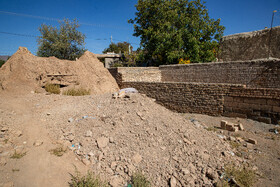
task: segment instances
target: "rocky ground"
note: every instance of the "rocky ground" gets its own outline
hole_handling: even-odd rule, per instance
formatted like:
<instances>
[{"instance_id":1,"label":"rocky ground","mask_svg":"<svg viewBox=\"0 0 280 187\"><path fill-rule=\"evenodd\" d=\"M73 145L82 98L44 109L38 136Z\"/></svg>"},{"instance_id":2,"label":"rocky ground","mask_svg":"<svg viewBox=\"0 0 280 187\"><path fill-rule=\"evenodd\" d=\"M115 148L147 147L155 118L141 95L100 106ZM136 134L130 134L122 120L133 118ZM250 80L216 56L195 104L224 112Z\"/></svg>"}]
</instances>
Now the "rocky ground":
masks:
<instances>
[{"instance_id":1,"label":"rocky ground","mask_svg":"<svg viewBox=\"0 0 280 187\"><path fill-rule=\"evenodd\" d=\"M214 186L224 173L224 166L232 162L237 165L250 164L257 173L259 179L255 185L260 186L279 186L280 182L278 177L280 160L279 147L279 136L268 130L276 126L267 125L249 120L190 114L181 114L175 113L159 105L152 99L140 94L129 94L125 98L113 99L111 94L74 97L70 96L41 94L30 93L18 95L2 92L0 99L0 126L1 130L0 139L0 177L3 185L26 186L67 186L70 179L69 173L73 173L75 166L84 174L87 170L92 170L112 186L123 186L128 184L133 174L139 171L148 177L153 186ZM222 119L237 123L240 120L246 130L233 133L218 128ZM60 157L51 154L50 150L58 147L64 147L68 150ZM13 158L15 151L22 154L22 158ZM245 142L249 138L255 139L257 144Z\"/></svg>"}]
</instances>

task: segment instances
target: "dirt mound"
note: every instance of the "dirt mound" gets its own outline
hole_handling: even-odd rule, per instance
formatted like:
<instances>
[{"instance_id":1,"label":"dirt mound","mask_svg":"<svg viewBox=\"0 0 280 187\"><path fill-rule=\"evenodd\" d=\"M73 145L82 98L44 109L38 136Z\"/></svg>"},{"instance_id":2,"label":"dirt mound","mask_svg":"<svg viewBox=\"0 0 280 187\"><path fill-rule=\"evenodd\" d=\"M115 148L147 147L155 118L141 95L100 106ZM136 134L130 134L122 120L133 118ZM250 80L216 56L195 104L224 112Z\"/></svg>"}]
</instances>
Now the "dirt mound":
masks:
<instances>
[{"instance_id":1,"label":"dirt mound","mask_svg":"<svg viewBox=\"0 0 280 187\"><path fill-rule=\"evenodd\" d=\"M58 59L55 57L39 57L32 55L25 47L20 47L16 53L4 64L0 70L0 84L3 90L19 90L32 91L37 90L45 86L47 83L60 85L61 89L66 89L70 87L79 87L87 89L90 89L92 94L99 94L117 91L118 86L115 80L108 71L92 52L86 51L83 56L75 61L63 60Z\"/></svg>"},{"instance_id":2,"label":"dirt mound","mask_svg":"<svg viewBox=\"0 0 280 187\"><path fill-rule=\"evenodd\" d=\"M128 182L132 174L137 171L141 171L152 180L152 186L169 186L170 181L178 183L176 186L211 186L216 183L222 173L222 169L225 164L232 161L236 163L241 163L242 159L234 155L229 145L222 139L216 135L204 129L202 124L197 121L192 121L157 104L152 99L140 94L131 94L121 99L112 99L111 95L107 94L94 97L90 96L79 98L66 97L53 95L48 101L48 107L40 112L39 118L45 121L51 133L55 138L63 140L68 147L73 150L80 159L87 165L94 169L95 173L99 174L108 180L112 186L122 186ZM45 106L46 103L38 103L39 106Z\"/></svg>"}]
</instances>

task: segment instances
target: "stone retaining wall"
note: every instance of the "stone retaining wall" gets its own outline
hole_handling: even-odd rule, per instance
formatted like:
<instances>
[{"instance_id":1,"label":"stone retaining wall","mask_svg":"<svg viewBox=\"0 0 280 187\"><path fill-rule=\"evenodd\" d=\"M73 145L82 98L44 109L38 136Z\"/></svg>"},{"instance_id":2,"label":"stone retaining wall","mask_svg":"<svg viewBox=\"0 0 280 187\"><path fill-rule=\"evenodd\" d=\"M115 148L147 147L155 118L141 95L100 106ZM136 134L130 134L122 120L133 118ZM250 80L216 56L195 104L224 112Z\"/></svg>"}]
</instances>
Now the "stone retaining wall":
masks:
<instances>
[{"instance_id":1,"label":"stone retaining wall","mask_svg":"<svg viewBox=\"0 0 280 187\"><path fill-rule=\"evenodd\" d=\"M280 124L280 89L275 89L253 88L235 88L230 90L227 96L225 96L224 103L224 110L223 115L230 117L237 117L248 118L267 123Z\"/></svg>"},{"instance_id":2,"label":"stone retaining wall","mask_svg":"<svg viewBox=\"0 0 280 187\"><path fill-rule=\"evenodd\" d=\"M227 84L196 83L169 82L123 82L122 88L129 87L133 87L150 97L156 99L157 102L170 109L178 112L187 113L198 113L216 116L222 115L230 117L235 117L248 118L267 123L279 124L280 120L280 89L270 89L250 88L246 88L245 85Z\"/></svg>"},{"instance_id":3,"label":"stone retaining wall","mask_svg":"<svg viewBox=\"0 0 280 187\"><path fill-rule=\"evenodd\" d=\"M153 82L123 82L122 88L128 87L132 87L137 89L140 93L144 93L149 97L156 99L158 103L159 103L170 109L178 112L187 113L196 113L207 114L216 116L218 115L222 115L223 111L224 97L228 93L231 88L240 88L244 86L240 85L218 84L191 83L183 83Z\"/></svg>"},{"instance_id":4,"label":"stone retaining wall","mask_svg":"<svg viewBox=\"0 0 280 187\"><path fill-rule=\"evenodd\" d=\"M168 65L160 66L162 81L167 82L190 82L213 83L243 84L248 87L271 88L280 88L280 60L256 60L258 61L235 62L211 63L206 63L183 65Z\"/></svg>"}]
</instances>

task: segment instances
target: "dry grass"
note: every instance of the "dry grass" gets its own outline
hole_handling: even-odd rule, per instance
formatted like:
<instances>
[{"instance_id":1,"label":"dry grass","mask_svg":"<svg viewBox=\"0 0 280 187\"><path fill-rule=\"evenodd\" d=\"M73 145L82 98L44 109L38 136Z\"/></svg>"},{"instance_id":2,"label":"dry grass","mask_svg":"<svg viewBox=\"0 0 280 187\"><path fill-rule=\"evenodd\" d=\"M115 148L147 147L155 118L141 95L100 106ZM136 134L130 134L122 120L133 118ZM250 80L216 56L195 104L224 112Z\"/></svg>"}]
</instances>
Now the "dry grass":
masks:
<instances>
[{"instance_id":1,"label":"dry grass","mask_svg":"<svg viewBox=\"0 0 280 187\"><path fill-rule=\"evenodd\" d=\"M92 172L88 171L87 175L83 176L81 174L76 167L75 172L75 174L74 175L70 174L71 176L71 182L69 184L70 187L109 187L108 183L105 182L101 180L99 176L97 176Z\"/></svg>"},{"instance_id":2,"label":"dry grass","mask_svg":"<svg viewBox=\"0 0 280 187\"><path fill-rule=\"evenodd\" d=\"M225 173L224 180L217 186L236 186L245 187L249 187L253 186L256 181L256 173L249 167L244 165L239 167L238 167L233 164L230 164L225 167ZM235 181L236 183L237 184L232 184L233 182L231 181Z\"/></svg>"},{"instance_id":3,"label":"dry grass","mask_svg":"<svg viewBox=\"0 0 280 187\"><path fill-rule=\"evenodd\" d=\"M230 146L234 149L238 149L241 145L241 144L235 141L229 141Z\"/></svg>"},{"instance_id":4,"label":"dry grass","mask_svg":"<svg viewBox=\"0 0 280 187\"><path fill-rule=\"evenodd\" d=\"M90 95L90 90L89 90L82 88L72 88L70 89L69 89L63 92L63 95L77 96Z\"/></svg>"},{"instance_id":5,"label":"dry grass","mask_svg":"<svg viewBox=\"0 0 280 187\"><path fill-rule=\"evenodd\" d=\"M132 182L132 186L135 187L150 187L151 185L150 181L148 180L146 176L145 176L140 172L136 172L138 173L133 174L131 182Z\"/></svg>"},{"instance_id":6,"label":"dry grass","mask_svg":"<svg viewBox=\"0 0 280 187\"><path fill-rule=\"evenodd\" d=\"M19 159L26 155L26 152L19 153L15 151L14 154L9 158L15 159Z\"/></svg>"},{"instance_id":7,"label":"dry grass","mask_svg":"<svg viewBox=\"0 0 280 187\"><path fill-rule=\"evenodd\" d=\"M60 86L55 84L51 84L47 83L44 88L45 88L45 89L48 93L59 94L60 94Z\"/></svg>"},{"instance_id":8,"label":"dry grass","mask_svg":"<svg viewBox=\"0 0 280 187\"><path fill-rule=\"evenodd\" d=\"M66 151L68 149L61 147L63 146L60 146L54 149L51 149L49 152L54 155L59 157L63 156L63 155Z\"/></svg>"},{"instance_id":9,"label":"dry grass","mask_svg":"<svg viewBox=\"0 0 280 187\"><path fill-rule=\"evenodd\" d=\"M207 131L211 131L216 132L218 129L215 127L207 127L206 129Z\"/></svg>"}]
</instances>

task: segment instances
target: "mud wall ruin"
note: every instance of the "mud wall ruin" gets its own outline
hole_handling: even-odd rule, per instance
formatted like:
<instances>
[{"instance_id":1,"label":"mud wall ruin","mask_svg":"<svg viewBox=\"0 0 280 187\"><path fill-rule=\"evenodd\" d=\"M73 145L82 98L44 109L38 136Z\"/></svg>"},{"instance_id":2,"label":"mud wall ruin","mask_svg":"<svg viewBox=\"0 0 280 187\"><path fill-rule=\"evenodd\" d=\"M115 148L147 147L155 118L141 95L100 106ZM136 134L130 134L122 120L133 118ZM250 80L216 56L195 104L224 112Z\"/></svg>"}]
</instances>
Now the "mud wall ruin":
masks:
<instances>
[{"instance_id":1,"label":"mud wall ruin","mask_svg":"<svg viewBox=\"0 0 280 187\"><path fill-rule=\"evenodd\" d=\"M201 64L161 66L158 68L115 68L109 70L116 79L121 88L129 87L133 87L137 89L142 93L157 100L157 102L172 110L179 112L183 112L207 114L217 116L222 115L232 117L248 118L267 123L280 124L280 60L260 60L258 61L232 62L224 63L209 63Z\"/></svg>"},{"instance_id":2,"label":"mud wall ruin","mask_svg":"<svg viewBox=\"0 0 280 187\"><path fill-rule=\"evenodd\" d=\"M270 53L269 57L280 58L280 25L271 29L266 29L257 31L242 33L226 36L222 38L221 43L219 55L219 61L229 62L231 61L250 60L257 59L268 58L269 49L270 47Z\"/></svg>"}]
</instances>

